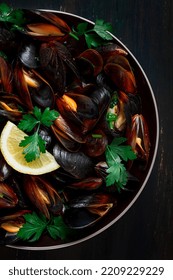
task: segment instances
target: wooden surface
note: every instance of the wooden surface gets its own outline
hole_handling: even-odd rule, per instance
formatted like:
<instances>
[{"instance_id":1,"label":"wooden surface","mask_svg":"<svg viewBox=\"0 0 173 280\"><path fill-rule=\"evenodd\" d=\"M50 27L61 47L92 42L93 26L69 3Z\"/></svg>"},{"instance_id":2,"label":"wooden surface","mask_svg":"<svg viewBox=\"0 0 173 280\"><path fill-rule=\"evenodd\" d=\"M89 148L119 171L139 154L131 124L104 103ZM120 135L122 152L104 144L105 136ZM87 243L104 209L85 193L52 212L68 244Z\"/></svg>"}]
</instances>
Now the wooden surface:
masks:
<instances>
[{"instance_id":1,"label":"wooden surface","mask_svg":"<svg viewBox=\"0 0 173 280\"><path fill-rule=\"evenodd\" d=\"M155 164L149 180L144 190L134 205L118 222L101 234L87 241L75 246L57 250L47 251L23 251L1 247L0 250L0 259L173 259L173 124L173 116L172 112L173 102L173 10L173 4L172 0L89 0L39 0L19 1L6 1L15 7L28 8L38 8L62 10L80 15L94 21L97 17L113 23L115 34L131 51L136 57L142 66L148 77L154 91L158 106L160 121L160 139L158 152Z\"/></svg>"}]
</instances>

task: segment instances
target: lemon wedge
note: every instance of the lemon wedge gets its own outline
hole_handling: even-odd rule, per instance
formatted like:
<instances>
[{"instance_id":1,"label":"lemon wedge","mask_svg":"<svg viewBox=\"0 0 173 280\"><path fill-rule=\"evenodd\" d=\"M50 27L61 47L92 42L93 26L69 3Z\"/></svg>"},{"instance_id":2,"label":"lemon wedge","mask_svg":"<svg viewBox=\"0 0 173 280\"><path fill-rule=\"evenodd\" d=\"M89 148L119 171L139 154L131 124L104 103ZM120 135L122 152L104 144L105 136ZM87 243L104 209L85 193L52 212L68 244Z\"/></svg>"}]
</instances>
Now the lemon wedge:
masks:
<instances>
[{"instance_id":1,"label":"lemon wedge","mask_svg":"<svg viewBox=\"0 0 173 280\"><path fill-rule=\"evenodd\" d=\"M23 151L23 147L19 147L20 140L21 141L27 134L25 133L21 130L13 123L9 121L8 121L4 127L1 134L0 141L0 146L1 152L6 161L12 168L21 173L33 175L39 175L54 171L55 170L59 168L59 166L52 154L47 151L45 152L47 153L41 153L39 158L31 162L27 162L24 157Z\"/></svg>"}]
</instances>

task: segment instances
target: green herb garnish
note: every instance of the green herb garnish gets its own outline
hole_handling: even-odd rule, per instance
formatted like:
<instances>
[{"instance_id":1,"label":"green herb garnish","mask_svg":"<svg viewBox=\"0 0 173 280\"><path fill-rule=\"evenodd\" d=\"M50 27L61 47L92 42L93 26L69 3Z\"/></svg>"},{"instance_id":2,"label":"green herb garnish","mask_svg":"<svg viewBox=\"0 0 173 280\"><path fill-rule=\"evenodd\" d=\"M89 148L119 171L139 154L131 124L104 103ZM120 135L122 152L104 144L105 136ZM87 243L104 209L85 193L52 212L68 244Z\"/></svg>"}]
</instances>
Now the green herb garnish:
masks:
<instances>
[{"instance_id":1,"label":"green herb garnish","mask_svg":"<svg viewBox=\"0 0 173 280\"><path fill-rule=\"evenodd\" d=\"M105 21L101 19L97 19L99 20L96 20L96 22L94 26L94 30L99 36L105 40L111 40L113 36L106 31L113 32L113 28L111 24L112 23L105 22Z\"/></svg>"},{"instance_id":2,"label":"green herb garnish","mask_svg":"<svg viewBox=\"0 0 173 280\"><path fill-rule=\"evenodd\" d=\"M106 119L108 123L110 129L113 129L114 127L114 121L115 123L118 117L117 115L111 112L107 112L106 117Z\"/></svg>"},{"instance_id":3,"label":"green herb garnish","mask_svg":"<svg viewBox=\"0 0 173 280\"><path fill-rule=\"evenodd\" d=\"M39 215L35 212L31 212L33 213L28 213L24 215L25 221L26 221L22 227L20 229L17 234L22 240L26 240L30 242L34 242L38 240L39 240L40 236L46 232L48 232L50 236L54 239L61 238L61 239L65 239L69 233L69 228L65 225L61 216L54 216L49 220L47 220L45 216L42 214Z\"/></svg>"},{"instance_id":4,"label":"green herb garnish","mask_svg":"<svg viewBox=\"0 0 173 280\"><path fill-rule=\"evenodd\" d=\"M24 138L19 144L20 147L25 147L23 151L23 153L27 162L30 162L40 157L40 153L45 153L46 151L46 144L45 142L39 134L39 129L41 124L47 127L50 127L55 119L59 116L58 112L54 110L49 110L51 109L47 107L42 113L41 109L36 106L35 106L32 113L27 114L23 116L23 119L19 122L18 127L20 129L26 132L30 132L34 129L35 129L34 133L32 135L26 136Z\"/></svg>"},{"instance_id":5,"label":"green herb garnish","mask_svg":"<svg viewBox=\"0 0 173 280\"><path fill-rule=\"evenodd\" d=\"M66 238L69 234L71 232L70 230L65 224L61 216L55 216L57 217L53 217L51 221L47 226L47 230L50 236L54 239L61 238L62 240L66 239Z\"/></svg>"},{"instance_id":6,"label":"green herb garnish","mask_svg":"<svg viewBox=\"0 0 173 280\"><path fill-rule=\"evenodd\" d=\"M19 29L21 29L21 27L25 22L24 14L22 10L20 9L14 9L9 6L5 3L1 3L3 4L0 4L0 21L5 22L11 23L12 24L12 28Z\"/></svg>"},{"instance_id":7,"label":"green herb garnish","mask_svg":"<svg viewBox=\"0 0 173 280\"><path fill-rule=\"evenodd\" d=\"M111 108L115 108L113 107L118 104L118 93L116 92L115 91L112 97L111 100L109 107Z\"/></svg>"},{"instance_id":8,"label":"green herb garnish","mask_svg":"<svg viewBox=\"0 0 173 280\"><path fill-rule=\"evenodd\" d=\"M92 138L97 139L101 139L103 136L100 134L92 134Z\"/></svg>"},{"instance_id":9,"label":"green herb garnish","mask_svg":"<svg viewBox=\"0 0 173 280\"><path fill-rule=\"evenodd\" d=\"M112 25L109 23L108 23L101 19L97 19L99 20L96 20L94 27L90 29L88 29L88 26L89 24L85 22L83 23L78 24L77 29L73 29L73 31L69 33L69 34L77 40L79 40L80 36L84 36L87 44L88 48L95 47L97 47L105 43L105 39L107 41L112 40L112 35L108 32L112 32L113 30Z\"/></svg>"},{"instance_id":10,"label":"green herb garnish","mask_svg":"<svg viewBox=\"0 0 173 280\"><path fill-rule=\"evenodd\" d=\"M106 181L106 186L110 186L114 184L117 186L118 191L120 191L127 184L128 176L127 171L122 161L122 160L125 161L132 160L136 159L136 155L133 151L130 145L120 145L126 141L126 138L120 137L114 139L111 144L107 146L105 154L106 156L106 161L108 165Z\"/></svg>"}]
</instances>

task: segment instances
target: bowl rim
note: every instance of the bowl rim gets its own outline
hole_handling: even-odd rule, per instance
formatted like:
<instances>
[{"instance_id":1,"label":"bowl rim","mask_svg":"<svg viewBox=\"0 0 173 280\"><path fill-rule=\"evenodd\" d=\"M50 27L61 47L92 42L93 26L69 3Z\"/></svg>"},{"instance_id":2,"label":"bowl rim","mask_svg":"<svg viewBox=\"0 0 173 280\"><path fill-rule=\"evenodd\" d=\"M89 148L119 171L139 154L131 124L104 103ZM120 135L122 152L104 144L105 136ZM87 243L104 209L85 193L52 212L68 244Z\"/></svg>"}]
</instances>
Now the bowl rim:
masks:
<instances>
[{"instance_id":1,"label":"bowl rim","mask_svg":"<svg viewBox=\"0 0 173 280\"><path fill-rule=\"evenodd\" d=\"M143 183L138 191L134 197L131 201L119 215L103 227L101 229L97 230L93 233L88 235L87 236L77 240L62 244L57 245L45 246L34 246L10 245L6 245L6 247L23 250L41 251L52 250L70 247L71 246L77 245L90 239L100 234L117 222L132 206L138 198L142 192L147 183L153 169L157 154L159 142L159 117L157 104L155 96L149 80L143 69L141 65L125 44L113 34L109 32L112 36L124 49L128 51L128 53L132 58L141 71L142 74L149 88L152 98L155 111L156 125L156 137L154 151L150 166L150 167ZM56 13L73 17L80 20L85 21L93 25L95 23L94 22L81 16L68 12L51 9L32 9L34 10L48 12Z\"/></svg>"}]
</instances>

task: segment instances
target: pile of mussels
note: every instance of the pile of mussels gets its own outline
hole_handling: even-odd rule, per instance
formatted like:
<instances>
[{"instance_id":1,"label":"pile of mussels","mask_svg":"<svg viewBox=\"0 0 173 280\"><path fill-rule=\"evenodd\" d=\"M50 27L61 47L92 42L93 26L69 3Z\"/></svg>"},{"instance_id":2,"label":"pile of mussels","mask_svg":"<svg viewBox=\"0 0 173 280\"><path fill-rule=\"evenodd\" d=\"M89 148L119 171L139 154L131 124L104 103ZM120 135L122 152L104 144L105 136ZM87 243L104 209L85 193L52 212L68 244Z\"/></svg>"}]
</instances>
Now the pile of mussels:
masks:
<instances>
[{"instance_id":1,"label":"pile of mussels","mask_svg":"<svg viewBox=\"0 0 173 280\"><path fill-rule=\"evenodd\" d=\"M41 211L49 220L51 213L62 216L64 221L70 228L83 229L94 224L109 212L117 203L117 191L116 186L106 187L105 181L107 166L104 153L107 145L116 137L122 136L127 138L127 142L137 154L137 159L147 164L150 144L148 134L146 121L141 113L141 102L134 73L128 59L128 52L113 41L93 49L89 49L84 41L77 41L69 35L72 26L54 13L41 11L25 11L26 24L23 30L10 30L4 23L0 23L0 51L5 53L8 59L0 56L0 109L1 131L8 120L18 124L22 117L23 113L19 108L23 107L25 112L30 112L35 105L43 109L47 107L57 110L60 114L49 129L40 126L40 133L46 141L47 150L51 152L61 167L57 170L48 174L36 176L21 174L11 168L0 153L0 206L0 216L1 238L6 239L5 243L17 241L14 228L19 228L24 222L23 215L29 211ZM113 112L117 116L116 120L112 120L111 128L106 117L108 112ZM129 180L134 178L130 172L132 163L128 163ZM93 135L101 135L102 137L93 137ZM54 34L49 33L53 28Z\"/></svg>"}]
</instances>

